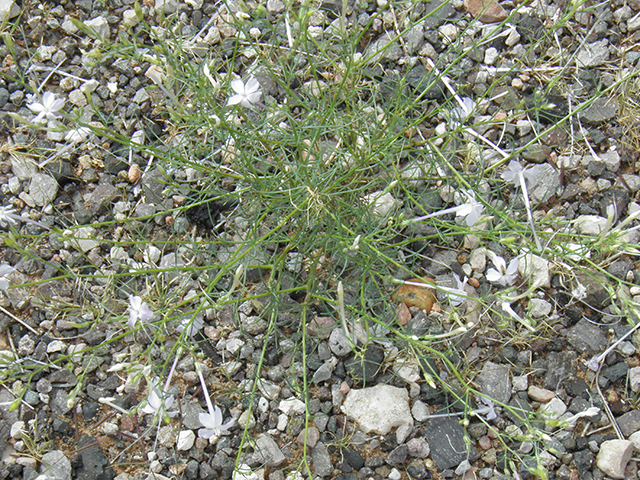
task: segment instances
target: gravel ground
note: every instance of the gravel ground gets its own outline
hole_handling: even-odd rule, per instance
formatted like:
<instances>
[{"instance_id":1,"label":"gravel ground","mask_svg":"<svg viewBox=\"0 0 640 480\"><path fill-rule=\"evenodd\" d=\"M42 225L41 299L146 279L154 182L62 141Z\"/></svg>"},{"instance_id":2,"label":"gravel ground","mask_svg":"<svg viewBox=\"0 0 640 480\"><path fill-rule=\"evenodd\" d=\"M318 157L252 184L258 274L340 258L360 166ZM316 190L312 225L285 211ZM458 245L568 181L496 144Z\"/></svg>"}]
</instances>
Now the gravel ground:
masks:
<instances>
[{"instance_id":1,"label":"gravel ground","mask_svg":"<svg viewBox=\"0 0 640 480\"><path fill-rule=\"evenodd\" d=\"M436 416L434 412L461 412L465 407L449 393L424 381L415 362L403 359L391 342L368 346L364 364L353 354L341 329L320 315L315 320L317 348L306 360L312 383L308 407L314 422L305 429L304 406L288 376L295 344L284 335L273 340L264 354L265 373L253 408L231 392L252 390L251 378L267 327L256 301L205 313L203 330L195 338L208 359L203 372L226 421L233 417L235 425L213 444L197 436L199 413L207 412L194 364L187 356L176 367L176 381L183 389L180 420L162 424L156 434L153 415L122 415L117 407L127 410L145 399L144 390L117 370L123 350L101 345L113 332L105 328L77 327L92 316L71 321L53 316L44 299L88 298L102 287L99 279L82 289L61 280L5 291L0 316L0 351L17 350L19 358L35 362L53 362L59 355L94 346L98 355L79 355L75 368L46 368L34 378L17 409L9 409L22 385L8 384L0 392L0 445L3 451L0 479L113 479L144 478L231 479L236 461L250 468L235 478L284 479L305 456L316 478L339 479L509 478L509 471L530 479L535 453L551 479L637 478L637 464L631 453L640 446L640 410L635 408L640 384L639 335L631 334L603 357L598 372L584 364L632 330L611 304L607 277L581 277L586 293L582 303L574 301L570 287L541 259L534 262L544 293L530 300L531 316L550 321L551 334L525 340L498 338L476 329L460 339L452 363L477 370L477 390L513 410L469 399L476 410L462 422L458 416ZM5 247L2 262L18 266L10 279L14 285L51 278L60 263L113 271L137 259L102 242L127 235L108 223L119 215L155 218L139 222L149 238L160 243L168 230L202 223L202 211L181 219L155 213L178 206L180 198L164 196L162 178L153 168L145 171L146 160L105 138L91 137L71 152L65 150L64 132L30 130L20 125L13 114L32 119L29 92L18 82L8 80L34 51L29 78L39 84L50 74L46 87L66 99L68 109L91 104L115 121L112 128L128 139L136 129L144 131L148 141L161 146L168 129L155 114L150 66L116 58L89 68L87 54L94 41L70 20L75 17L113 40L128 27L151 43L137 25L133 4L127 0L56 2L40 5L0 0L0 15L22 15L13 39L17 60L6 45L0 47L4 78L0 78L0 178L2 203L37 222L17 225L24 234L39 235L45 226L88 225L71 239L52 236L37 252L42 261L23 261L18 251ZM527 148L523 155L540 180L530 192L540 211L575 221L582 235L598 235L612 203L619 212L637 212L640 177L636 173L638 125L620 120L621 97L604 96L579 114L596 155L562 155L570 138L559 128ZM568 81L577 96L614 83L616 68L637 69L640 65L640 2L604 2L577 18L587 41L580 44L570 32L557 40L582 68ZM449 75L481 96L495 77L495 68L511 66L512 59L534 54L551 58L560 51L528 51L528 46L559 9L558 4L534 4L513 17L511 32L471 51ZM444 3L434 16L405 34L406 51L394 46L382 54L387 70L376 74L379 82L396 67L417 89L428 72L422 63L408 62L406 56L437 58L478 8L477 1ZM225 53L236 32L222 21L225 7L200 0L160 0L142 4L145 21L153 24L163 3L166 13L179 12L183 36L194 36L206 26L201 47ZM535 101L535 81L554 76L552 68L503 76L496 105L506 111ZM488 259L483 252L461 260L456 252L428 246L424 268L434 279L453 270L484 271ZM609 274L637 285L622 292L635 300L640 294L640 270L631 256L620 255L607 265ZM439 333L431 317L411 307L405 329L410 334ZM350 21L365 21L388 2L349 4ZM533 137L531 121L522 120L507 130L515 146L526 145ZM538 439L524 435L523 420L534 412L548 414ZM542 124L552 123L571 109L567 96L559 93ZM326 13L314 28L325 29L342 6L329 0L317 8ZM514 4L506 1L483 13L485 23L503 19ZM373 24L370 51L388 41L383 20ZM142 352L150 339L142 332L123 346L130 353ZM420 359L437 376L447 380L448 370L439 358ZM177 256L150 249L147 253L160 266L170 266ZM251 445L240 460L236 458L244 427L250 425ZM286 7L280 0L267 1L268 19L276 19ZM73 405L67 401L81 373L87 375ZM423 12L436 9L441 3L434 1L418 4ZM168 348L151 353L160 362L169 358ZM295 319L298 305L291 300L285 315ZM434 88L428 98L443 99L444 89ZM497 142L499 131L486 130L486 137ZM639 236L633 230L626 241L636 245ZM187 180L189 171L174 174ZM254 293L265 289L258 280ZM466 303L469 319L474 305ZM558 418L568 422L558 429Z\"/></svg>"}]
</instances>

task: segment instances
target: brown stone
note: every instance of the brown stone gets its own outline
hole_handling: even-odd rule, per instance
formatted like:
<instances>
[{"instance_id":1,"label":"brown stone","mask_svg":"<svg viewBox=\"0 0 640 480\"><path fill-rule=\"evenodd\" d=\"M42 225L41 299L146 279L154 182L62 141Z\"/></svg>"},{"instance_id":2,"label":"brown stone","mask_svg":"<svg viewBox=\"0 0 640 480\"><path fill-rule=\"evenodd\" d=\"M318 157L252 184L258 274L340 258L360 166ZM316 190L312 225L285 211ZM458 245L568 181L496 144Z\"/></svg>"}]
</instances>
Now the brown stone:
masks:
<instances>
[{"instance_id":1,"label":"brown stone","mask_svg":"<svg viewBox=\"0 0 640 480\"><path fill-rule=\"evenodd\" d=\"M434 283L435 284L434 280L427 278L412 278L401 286L400 288L393 293L391 297L394 302L403 303L408 307L416 307L429 313L436 302Z\"/></svg>"},{"instance_id":2,"label":"brown stone","mask_svg":"<svg viewBox=\"0 0 640 480\"><path fill-rule=\"evenodd\" d=\"M464 0L464 4L465 8L474 18L478 18L483 23L489 23L500 22L504 20L508 17L508 13L496 0Z\"/></svg>"}]
</instances>

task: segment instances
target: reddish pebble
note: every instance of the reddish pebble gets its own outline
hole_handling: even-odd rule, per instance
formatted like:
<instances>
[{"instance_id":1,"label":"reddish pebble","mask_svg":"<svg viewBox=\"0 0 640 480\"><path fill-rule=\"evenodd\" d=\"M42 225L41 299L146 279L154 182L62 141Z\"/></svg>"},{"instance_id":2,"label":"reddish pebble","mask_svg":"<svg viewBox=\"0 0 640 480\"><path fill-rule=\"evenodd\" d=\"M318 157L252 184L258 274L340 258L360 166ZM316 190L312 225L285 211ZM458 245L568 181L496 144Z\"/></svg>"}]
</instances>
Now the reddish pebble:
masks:
<instances>
[{"instance_id":1,"label":"reddish pebble","mask_svg":"<svg viewBox=\"0 0 640 480\"><path fill-rule=\"evenodd\" d=\"M483 450L487 450L492 447L492 442L489 436L485 435L481 437L480 437L478 441L478 442L480 446Z\"/></svg>"},{"instance_id":2,"label":"reddish pebble","mask_svg":"<svg viewBox=\"0 0 640 480\"><path fill-rule=\"evenodd\" d=\"M350 389L349 385L345 382L342 382L341 386L340 387L340 392L344 395L348 394L350 390Z\"/></svg>"}]
</instances>

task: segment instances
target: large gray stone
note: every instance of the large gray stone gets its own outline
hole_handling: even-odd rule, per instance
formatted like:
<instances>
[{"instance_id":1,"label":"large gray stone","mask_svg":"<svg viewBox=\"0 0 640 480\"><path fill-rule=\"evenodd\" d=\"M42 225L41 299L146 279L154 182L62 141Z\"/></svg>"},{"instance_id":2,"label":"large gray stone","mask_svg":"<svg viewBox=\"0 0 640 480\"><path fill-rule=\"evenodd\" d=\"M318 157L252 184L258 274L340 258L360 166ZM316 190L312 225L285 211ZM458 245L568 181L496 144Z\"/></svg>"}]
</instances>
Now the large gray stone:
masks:
<instances>
[{"instance_id":1,"label":"large gray stone","mask_svg":"<svg viewBox=\"0 0 640 480\"><path fill-rule=\"evenodd\" d=\"M285 457L275 441L269 434L263 433L258 438L256 442L255 455L256 453L256 460L268 466L277 466L285 461Z\"/></svg>"},{"instance_id":2,"label":"large gray stone","mask_svg":"<svg viewBox=\"0 0 640 480\"><path fill-rule=\"evenodd\" d=\"M38 174L33 175L29 187L29 193L35 204L42 207L52 202L55 198L58 191L58 183L52 176L45 174Z\"/></svg>"},{"instance_id":3,"label":"large gray stone","mask_svg":"<svg viewBox=\"0 0 640 480\"><path fill-rule=\"evenodd\" d=\"M475 449L465 442L465 432L459 422L459 418L446 417L442 418L434 418L428 422L425 428L425 436L428 440L431 452L431 456L440 471L458 466L464 460L474 461L478 455Z\"/></svg>"},{"instance_id":4,"label":"large gray stone","mask_svg":"<svg viewBox=\"0 0 640 480\"><path fill-rule=\"evenodd\" d=\"M311 451L312 461L312 465L314 469L316 475L322 477L326 477L332 474L333 470L333 466L332 461L327 449L323 443L319 442Z\"/></svg>"},{"instance_id":5,"label":"large gray stone","mask_svg":"<svg viewBox=\"0 0 640 480\"><path fill-rule=\"evenodd\" d=\"M601 352L607 345L607 339L603 332L596 326L584 319L582 319L567 332L567 339L572 346L580 353L597 354Z\"/></svg>"},{"instance_id":6,"label":"large gray stone","mask_svg":"<svg viewBox=\"0 0 640 480\"><path fill-rule=\"evenodd\" d=\"M365 433L373 432L382 435L386 435L393 428L407 423L413 426L413 419L410 411L407 390L387 385L379 385L374 387L359 389L352 389L348 394L343 406L344 413L354 420Z\"/></svg>"}]
</instances>

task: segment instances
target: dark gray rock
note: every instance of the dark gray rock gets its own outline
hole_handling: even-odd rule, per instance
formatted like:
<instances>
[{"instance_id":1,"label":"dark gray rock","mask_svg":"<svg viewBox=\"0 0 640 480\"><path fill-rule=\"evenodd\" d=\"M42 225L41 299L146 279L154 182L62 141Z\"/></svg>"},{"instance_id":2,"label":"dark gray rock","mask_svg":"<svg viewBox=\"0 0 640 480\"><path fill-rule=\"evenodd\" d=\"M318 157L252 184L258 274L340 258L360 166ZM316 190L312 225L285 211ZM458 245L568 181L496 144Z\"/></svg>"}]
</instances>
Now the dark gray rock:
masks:
<instances>
[{"instance_id":1,"label":"dark gray rock","mask_svg":"<svg viewBox=\"0 0 640 480\"><path fill-rule=\"evenodd\" d=\"M627 437L632 434L640 430L640 410L635 409L628 412L617 419L617 423L625 437Z\"/></svg>"},{"instance_id":2,"label":"dark gray rock","mask_svg":"<svg viewBox=\"0 0 640 480\"><path fill-rule=\"evenodd\" d=\"M109 464L107 457L101 449L97 441L94 437L84 434L79 438L77 450L79 452L78 456L73 462L76 467L75 472L75 478L78 480L112 480L116 475L114 470Z\"/></svg>"},{"instance_id":3,"label":"dark gray rock","mask_svg":"<svg viewBox=\"0 0 640 480\"><path fill-rule=\"evenodd\" d=\"M602 352L607 345L607 338L599 328L588 321L583 319L567 331L567 339L572 346L580 353L595 354Z\"/></svg>"},{"instance_id":4,"label":"dark gray rock","mask_svg":"<svg viewBox=\"0 0 640 480\"><path fill-rule=\"evenodd\" d=\"M406 444L404 444L397 447L390 453L386 459L386 462L390 465L396 467L402 467L407 459L408 453L408 448Z\"/></svg>"},{"instance_id":5,"label":"dark gray rock","mask_svg":"<svg viewBox=\"0 0 640 480\"><path fill-rule=\"evenodd\" d=\"M455 467L465 460L474 461L478 456L477 451L465 442L465 432L457 418L445 417L431 419L427 424L425 430L425 436L428 440L431 448L431 456L439 470L443 470Z\"/></svg>"},{"instance_id":6,"label":"dark gray rock","mask_svg":"<svg viewBox=\"0 0 640 480\"><path fill-rule=\"evenodd\" d=\"M565 379L570 377L574 372L577 359L577 355L572 351L565 351L561 352L551 352L546 356L547 368L543 384L543 387L555 391L559 383Z\"/></svg>"},{"instance_id":7,"label":"dark gray rock","mask_svg":"<svg viewBox=\"0 0 640 480\"><path fill-rule=\"evenodd\" d=\"M357 355L350 356L345 362L345 368L347 373L356 384L362 384L363 387L372 386L378 371L384 359L384 352L381 348L371 342L365 351L364 357Z\"/></svg>"},{"instance_id":8,"label":"dark gray rock","mask_svg":"<svg viewBox=\"0 0 640 480\"><path fill-rule=\"evenodd\" d=\"M222 451L218 451L215 455L213 459L212 465L213 469L219 471L222 478L231 478L235 467L235 463L227 454ZM220 478L218 475L216 478Z\"/></svg>"},{"instance_id":9,"label":"dark gray rock","mask_svg":"<svg viewBox=\"0 0 640 480\"><path fill-rule=\"evenodd\" d=\"M435 76L428 72L422 64L418 64L407 74L406 79L407 83L413 87L424 99L431 100L441 99L444 98L446 88L444 84L441 80L437 80Z\"/></svg>"},{"instance_id":10,"label":"dark gray rock","mask_svg":"<svg viewBox=\"0 0 640 480\"><path fill-rule=\"evenodd\" d=\"M633 262L629 260L618 260L610 265L607 269L607 272L617 278L624 281L626 279L628 272L633 269Z\"/></svg>"},{"instance_id":11,"label":"dark gray rock","mask_svg":"<svg viewBox=\"0 0 640 480\"><path fill-rule=\"evenodd\" d=\"M119 190L109 183L102 183L96 187L88 199L85 204L86 208L90 210L93 215L100 215L106 213L110 205L121 196Z\"/></svg>"},{"instance_id":12,"label":"dark gray rock","mask_svg":"<svg viewBox=\"0 0 640 480\"><path fill-rule=\"evenodd\" d=\"M158 169L154 169L142 175L141 180L144 194L148 202L160 204L164 199L163 191L167 182L163 174Z\"/></svg>"},{"instance_id":13,"label":"dark gray rock","mask_svg":"<svg viewBox=\"0 0 640 480\"><path fill-rule=\"evenodd\" d=\"M605 368L603 368L601 374L606 378L612 382L615 382L624 377L626 377L628 370L629 372L629 367L627 363L623 362L620 362L612 366Z\"/></svg>"}]
</instances>

